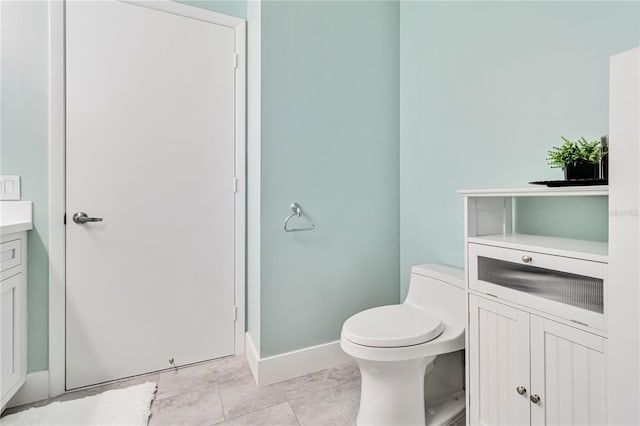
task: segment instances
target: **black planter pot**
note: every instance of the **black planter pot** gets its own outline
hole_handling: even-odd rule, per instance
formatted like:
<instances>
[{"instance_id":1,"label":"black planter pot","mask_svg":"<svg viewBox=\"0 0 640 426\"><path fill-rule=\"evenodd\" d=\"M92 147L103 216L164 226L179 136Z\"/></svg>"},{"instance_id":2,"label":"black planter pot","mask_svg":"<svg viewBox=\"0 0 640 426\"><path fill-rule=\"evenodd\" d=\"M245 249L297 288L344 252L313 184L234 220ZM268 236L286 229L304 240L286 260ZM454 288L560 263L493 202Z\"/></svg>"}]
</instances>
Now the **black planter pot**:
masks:
<instances>
[{"instance_id":1,"label":"black planter pot","mask_svg":"<svg viewBox=\"0 0 640 426\"><path fill-rule=\"evenodd\" d=\"M575 163L572 165L567 166L564 170L565 178L566 180L587 179L595 179L599 178L599 164L587 163Z\"/></svg>"},{"instance_id":2,"label":"black planter pot","mask_svg":"<svg viewBox=\"0 0 640 426\"><path fill-rule=\"evenodd\" d=\"M600 178L606 180L608 180L608 155L606 155L602 158L601 163L601 171Z\"/></svg>"}]
</instances>

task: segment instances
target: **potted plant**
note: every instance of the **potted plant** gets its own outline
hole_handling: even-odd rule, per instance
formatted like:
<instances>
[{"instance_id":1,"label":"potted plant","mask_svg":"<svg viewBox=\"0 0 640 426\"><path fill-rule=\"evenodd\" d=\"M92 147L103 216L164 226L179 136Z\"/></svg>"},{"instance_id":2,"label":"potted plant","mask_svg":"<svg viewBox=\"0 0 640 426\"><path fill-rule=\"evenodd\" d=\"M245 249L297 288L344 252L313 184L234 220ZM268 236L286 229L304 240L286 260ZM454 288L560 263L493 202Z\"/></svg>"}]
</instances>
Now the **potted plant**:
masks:
<instances>
[{"instance_id":1,"label":"potted plant","mask_svg":"<svg viewBox=\"0 0 640 426\"><path fill-rule=\"evenodd\" d=\"M600 163L603 157L607 153L600 141L595 141L589 142L582 136L578 141L573 142L564 137L560 138L565 142L560 146L554 146L548 153L548 164L553 168L561 168L563 169L566 180L584 179L592 179L600 177Z\"/></svg>"}]
</instances>

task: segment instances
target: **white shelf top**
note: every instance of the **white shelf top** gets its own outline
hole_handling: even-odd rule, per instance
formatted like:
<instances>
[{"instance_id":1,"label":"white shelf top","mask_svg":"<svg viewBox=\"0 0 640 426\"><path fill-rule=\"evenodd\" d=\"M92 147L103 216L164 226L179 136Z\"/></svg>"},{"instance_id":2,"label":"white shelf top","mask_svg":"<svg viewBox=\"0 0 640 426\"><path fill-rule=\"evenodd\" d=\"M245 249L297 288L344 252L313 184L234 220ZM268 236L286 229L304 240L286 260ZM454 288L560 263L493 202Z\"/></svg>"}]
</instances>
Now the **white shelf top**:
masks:
<instances>
[{"instance_id":1,"label":"white shelf top","mask_svg":"<svg viewBox=\"0 0 640 426\"><path fill-rule=\"evenodd\" d=\"M32 220L32 201L0 201L0 235L5 235L32 229L33 225Z\"/></svg>"},{"instance_id":2,"label":"white shelf top","mask_svg":"<svg viewBox=\"0 0 640 426\"><path fill-rule=\"evenodd\" d=\"M608 195L608 185L593 186L579 186L557 187L534 186L523 188L491 189L483 189L461 190L456 191L461 195L467 197L516 197L539 196L604 196Z\"/></svg>"},{"instance_id":3,"label":"white shelf top","mask_svg":"<svg viewBox=\"0 0 640 426\"><path fill-rule=\"evenodd\" d=\"M533 235L523 234L500 234L475 237L469 237L468 242L535 252L594 261L604 263L608 263L608 242L602 242L562 238Z\"/></svg>"}]
</instances>

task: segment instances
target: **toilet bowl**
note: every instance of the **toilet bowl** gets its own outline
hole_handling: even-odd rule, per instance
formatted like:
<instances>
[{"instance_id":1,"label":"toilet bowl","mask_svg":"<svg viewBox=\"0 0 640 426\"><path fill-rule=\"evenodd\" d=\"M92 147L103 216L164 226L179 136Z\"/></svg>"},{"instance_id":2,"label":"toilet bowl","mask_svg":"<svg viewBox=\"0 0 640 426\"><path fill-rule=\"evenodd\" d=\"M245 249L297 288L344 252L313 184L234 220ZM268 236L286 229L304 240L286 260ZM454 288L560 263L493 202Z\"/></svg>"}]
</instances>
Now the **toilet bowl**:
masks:
<instances>
[{"instance_id":1,"label":"toilet bowl","mask_svg":"<svg viewBox=\"0 0 640 426\"><path fill-rule=\"evenodd\" d=\"M373 308L357 313L345 321L341 335L341 348L358 363L362 378L360 406L357 421L358 426L391 425L425 425L425 376L432 368L438 355L463 349L465 328L463 271L440 265L431 264L412 267L409 290L404 303ZM460 388L451 394L450 400L438 401L438 415L429 418L436 418L439 425L458 417L464 408L464 398L460 396ZM462 363L455 368L464 369ZM431 414L436 408L430 408Z\"/></svg>"}]
</instances>

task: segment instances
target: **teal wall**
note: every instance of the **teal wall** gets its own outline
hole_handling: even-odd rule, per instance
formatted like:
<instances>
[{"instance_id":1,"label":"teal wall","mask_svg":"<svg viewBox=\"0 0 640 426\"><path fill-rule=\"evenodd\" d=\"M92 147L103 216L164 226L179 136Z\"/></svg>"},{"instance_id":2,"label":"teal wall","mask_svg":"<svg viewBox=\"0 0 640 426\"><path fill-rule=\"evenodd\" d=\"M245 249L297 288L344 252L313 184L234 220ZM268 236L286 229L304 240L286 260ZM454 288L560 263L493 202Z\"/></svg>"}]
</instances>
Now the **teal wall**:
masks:
<instances>
[{"instance_id":1,"label":"teal wall","mask_svg":"<svg viewBox=\"0 0 640 426\"><path fill-rule=\"evenodd\" d=\"M519 233L607 242L608 240L608 196L590 196L588 197L523 197L515 199L514 216L515 231Z\"/></svg>"},{"instance_id":2,"label":"teal wall","mask_svg":"<svg viewBox=\"0 0 640 426\"><path fill-rule=\"evenodd\" d=\"M176 0L178 2L224 14L245 19L247 18L247 0Z\"/></svg>"},{"instance_id":3,"label":"teal wall","mask_svg":"<svg viewBox=\"0 0 640 426\"><path fill-rule=\"evenodd\" d=\"M48 369L48 170L48 7L46 2L16 2L2 1L0 5L1 13L1 125L0 170L2 174L21 174L22 198L33 201L33 211L34 229L28 233L28 358L28 371L36 371Z\"/></svg>"},{"instance_id":4,"label":"teal wall","mask_svg":"<svg viewBox=\"0 0 640 426\"><path fill-rule=\"evenodd\" d=\"M428 262L437 262L457 266L463 266L463 219L462 198L455 193L460 188L519 187L533 180L562 179L561 171L546 167L546 150L560 141L559 136L597 138L608 133L608 70L609 56L640 45L640 2L417 2L401 1L400 6L400 139L401 295L406 295L410 265Z\"/></svg>"},{"instance_id":5,"label":"teal wall","mask_svg":"<svg viewBox=\"0 0 640 426\"><path fill-rule=\"evenodd\" d=\"M260 297L261 357L268 356L339 339L343 320L367 307L398 302L399 271L398 122L398 3L377 1L333 2L295 1L269 1L262 4L261 31L261 258ZM292 201L299 202L317 228L313 232L285 233L281 226ZM292 221L292 226L302 225L304 221Z\"/></svg>"}]
</instances>

